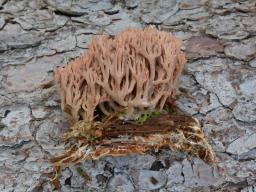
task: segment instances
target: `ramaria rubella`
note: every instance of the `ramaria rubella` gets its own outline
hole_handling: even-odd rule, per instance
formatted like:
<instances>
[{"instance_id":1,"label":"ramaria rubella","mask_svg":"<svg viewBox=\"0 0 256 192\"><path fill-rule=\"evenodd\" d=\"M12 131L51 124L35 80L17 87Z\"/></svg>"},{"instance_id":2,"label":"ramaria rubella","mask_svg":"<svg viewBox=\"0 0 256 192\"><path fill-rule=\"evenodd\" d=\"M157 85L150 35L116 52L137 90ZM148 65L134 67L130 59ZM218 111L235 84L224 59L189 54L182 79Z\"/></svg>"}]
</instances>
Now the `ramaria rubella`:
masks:
<instances>
[{"instance_id":1,"label":"ramaria rubella","mask_svg":"<svg viewBox=\"0 0 256 192\"><path fill-rule=\"evenodd\" d=\"M178 86L179 78L186 62L184 54L180 49L181 43L178 39L171 34L166 32L161 32L154 28L149 27L144 29L128 29L118 34L113 38L105 36L95 38L91 43L87 52L83 55L70 63L66 66L55 70L55 78L57 86L61 96L61 104L62 110L68 114L71 124L71 131L66 134L67 138L75 138L77 142L75 146L64 155L53 160L57 168L64 164L72 162L78 162L84 159L96 159L105 155L119 156L131 153L143 153L152 148L156 150L163 147L184 151L197 156L209 163L215 162L215 156L210 146L205 139L197 121L191 117L183 114L171 113L165 110L171 107L165 101L172 101Z\"/></svg>"}]
</instances>

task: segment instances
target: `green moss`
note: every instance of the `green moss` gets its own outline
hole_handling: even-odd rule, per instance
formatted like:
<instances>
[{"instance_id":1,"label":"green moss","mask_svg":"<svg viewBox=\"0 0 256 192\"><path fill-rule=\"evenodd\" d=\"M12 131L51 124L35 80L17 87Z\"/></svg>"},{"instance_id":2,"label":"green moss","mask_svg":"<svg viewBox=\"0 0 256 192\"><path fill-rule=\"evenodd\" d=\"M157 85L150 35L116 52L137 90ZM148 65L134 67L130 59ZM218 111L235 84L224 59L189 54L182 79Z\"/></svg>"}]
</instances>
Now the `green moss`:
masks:
<instances>
[{"instance_id":1,"label":"green moss","mask_svg":"<svg viewBox=\"0 0 256 192\"><path fill-rule=\"evenodd\" d=\"M148 119L156 116L160 114L162 114L158 111L155 111L151 112L142 114L137 118L135 120L136 123L141 125L145 123Z\"/></svg>"}]
</instances>

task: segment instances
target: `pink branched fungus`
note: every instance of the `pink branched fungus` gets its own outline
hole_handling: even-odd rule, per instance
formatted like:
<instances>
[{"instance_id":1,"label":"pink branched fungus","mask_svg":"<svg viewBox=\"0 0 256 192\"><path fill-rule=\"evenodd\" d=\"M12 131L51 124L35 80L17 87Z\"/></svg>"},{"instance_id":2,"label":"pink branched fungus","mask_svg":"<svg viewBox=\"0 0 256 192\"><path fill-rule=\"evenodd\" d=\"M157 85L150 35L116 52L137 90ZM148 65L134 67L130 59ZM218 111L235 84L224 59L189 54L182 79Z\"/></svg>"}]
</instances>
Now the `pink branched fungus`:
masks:
<instances>
[{"instance_id":1,"label":"pink branched fungus","mask_svg":"<svg viewBox=\"0 0 256 192\"><path fill-rule=\"evenodd\" d=\"M114 39L104 36L93 39L86 53L66 66L56 69L55 74L55 78L58 89L61 95L61 104L62 110L68 114L72 123L82 120L87 121L92 121L96 114L96 108L106 115L118 112L122 113L123 118L133 119L136 115L150 111L161 111L167 99L174 97L178 84L179 78L186 62L185 56L181 50L181 42L171 34L167 32L163 32L151 27L143 29L128 29L116 35Z\"/></svg>"}]
</instances>

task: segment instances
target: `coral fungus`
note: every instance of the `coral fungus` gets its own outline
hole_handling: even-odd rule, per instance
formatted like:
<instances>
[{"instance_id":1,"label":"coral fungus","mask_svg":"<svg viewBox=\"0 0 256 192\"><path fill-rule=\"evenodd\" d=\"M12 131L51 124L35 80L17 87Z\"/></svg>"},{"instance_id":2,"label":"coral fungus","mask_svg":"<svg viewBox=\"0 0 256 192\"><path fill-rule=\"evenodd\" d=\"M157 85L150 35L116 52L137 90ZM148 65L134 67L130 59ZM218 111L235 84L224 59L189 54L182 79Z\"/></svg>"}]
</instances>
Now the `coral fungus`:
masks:
<instances>
[{"instance_id":1,"label":"coral fungus","mask_svg":"<svg viewBox=\"0 0 256 192\"><path fill-rule=\"evenodd\" d=\"M171 34L166 32L163 32L151 27L143 29L128 29L120 33L113 39L105 36L96 38L92 41L86 54L75 60L66 66L55 70L55 78L61 97L61 102L62 110L68 114L73 124L79 120L90 121L94 120L96 108L100 110L103 114L108 115L117 112L122 112L122 117L128 119L133 119L140 114L156 110L160 111L162 110L167 98L174 96L182 70L186 62L184 54L180 50L181 42Z\"/></svg>"},{"instance_id":2,"label":"coral fungus","mask_svg":"<svg viewBox=\"0 0 256 192\"><path fill-rule=\"evenodd\" d=\"M180 48L182 43L170 33L158 31L154 28L149 27L144 29L128 29L118 34L113 38L104 36L93 39L86 53L66 66L55 70L55 80L61 96L61 109L68 114L71 121L71 131L66 134L67 139L76 138L75 145L62 156L53 159L57 173L61 166L70 163L76 163L82 160L91 159L97 159L105 155L120 156L132 153L145 153L151 149L168 148L183 151L201 158L209 163L215 162L215 154L206 140L198 122L192 117L178 113L172 105L174 96L178 85L179 78L186 62L185 57ZM95 119L97 115L104 118Z\"/></svg>"}]
</instances>

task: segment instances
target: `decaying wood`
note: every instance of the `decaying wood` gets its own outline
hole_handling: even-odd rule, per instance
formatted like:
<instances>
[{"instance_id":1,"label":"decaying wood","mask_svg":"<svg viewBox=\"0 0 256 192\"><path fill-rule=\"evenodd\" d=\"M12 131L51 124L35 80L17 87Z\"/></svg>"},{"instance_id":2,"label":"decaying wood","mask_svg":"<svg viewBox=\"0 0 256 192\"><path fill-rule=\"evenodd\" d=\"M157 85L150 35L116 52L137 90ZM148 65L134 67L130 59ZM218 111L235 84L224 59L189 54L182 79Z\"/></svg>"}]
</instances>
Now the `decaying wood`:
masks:
<instances>
[{"instance_id":1,"label":"decaying wood","mask_svg":"<svg viewBox=\"0 0 256 192\"><path fill-rule=\"evenodd\" d=\"M188 130L190 126L191 127L198 123L195 119L190 116L177 114L175 115L167 114L163 114L155 117L153 117L148 120L142 125L130 122L127 123L120 120L113 121L110 123L104 125L103 132L103 136L106 137L117 137L121 135L129 135L144 136L152 134L165 134L169 132L176 131L174 130L178 129L186 131L198 131L192 129Z\"/></svg>"},{"instance_id":2,"label":"decaying wood","mask_svg":"<svg viewBox=\"0 0 256 192\"><path fill-rule=\"evenodd\" d=\"M189 116L182 114L164 114L148 119L142 126L134 123L124 122L120 120L112 120L107 123L103 124L103 128L95 131L99 136L95 142L86 144L82 142L82 144L75 146L64 155L53 160L57 166L69 163L76 163L82 160L94 159L98 159L104 156L124 156L133 153L143 154L153 149L156 151L163 148L167 148L173 150L179 150L198 157L210 164L216 161L215 155L211 147L206 140L197 120ZM98 134L99 130L102 133Z\"/></svg>"}]
</instances>

